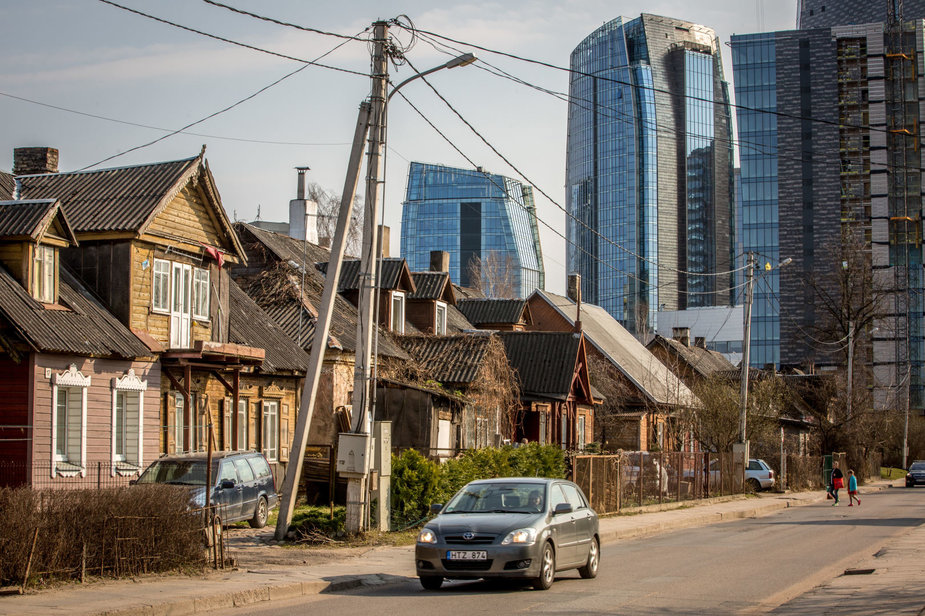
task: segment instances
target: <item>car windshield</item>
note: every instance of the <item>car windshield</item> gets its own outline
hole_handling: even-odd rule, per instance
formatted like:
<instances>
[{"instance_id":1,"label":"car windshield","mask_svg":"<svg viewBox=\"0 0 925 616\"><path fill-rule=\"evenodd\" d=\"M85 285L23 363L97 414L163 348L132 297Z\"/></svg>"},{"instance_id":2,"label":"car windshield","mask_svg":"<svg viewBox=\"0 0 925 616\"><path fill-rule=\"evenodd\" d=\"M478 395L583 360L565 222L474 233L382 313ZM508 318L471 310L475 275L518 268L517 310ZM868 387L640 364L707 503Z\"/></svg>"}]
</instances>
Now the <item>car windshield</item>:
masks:
<instances>
[{"instance_id":1,"label":"car windshield","mask_svg":"<svg viewBox=\"0 0 925 616\"><path fill-rule=\"evenodd\" d=\"M909 470L912 471L925 471L925 463L915 463L910 466Z\"/></svg>"},{"instance_id":2,"label":"car windshield","mask_svg":"<svg viewBox=\"0 0 925 616\"><path fill-rule=\"evenodd\" d=\"M206 486L206 465L205 461L181 460L160 460L153 463L139 478L137 483L141 484L156 483L201 486Z\"/></svg>"},{"instance_id":3,"label":"car windshield","mask_svg":"<svg viewBox=\"0 0 925 616\"><path fill-rule=\"evenodd\" d=\"M458 492L447 504L442 513L446 514L463 513L500 513L504 512L519 513L536 513L545 510L545 485L533 482L516 483L508 482L480 483L468 485Z\"/></svg>"}]
</instances>

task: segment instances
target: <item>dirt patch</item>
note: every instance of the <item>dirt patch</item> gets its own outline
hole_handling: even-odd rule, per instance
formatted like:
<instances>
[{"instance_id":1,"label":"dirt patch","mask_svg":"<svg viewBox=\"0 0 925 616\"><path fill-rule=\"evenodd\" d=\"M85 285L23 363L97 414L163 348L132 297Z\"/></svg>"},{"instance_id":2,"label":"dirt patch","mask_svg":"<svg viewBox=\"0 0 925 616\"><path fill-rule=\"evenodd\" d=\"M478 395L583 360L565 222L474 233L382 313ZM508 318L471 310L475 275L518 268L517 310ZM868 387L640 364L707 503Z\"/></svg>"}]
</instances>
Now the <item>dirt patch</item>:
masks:
<instances>
[{"instance_id":1,"label":"dirt patch","mask_svg":"<svg viewBox=\"0 0 925 616\"><path fill-rule=\"evenodd\" d=\"M240 568L253 568L274 565L315 565L362 556L378 547L370 545L351 546L345 543L326 546L302 544L279 543L274 540L275 528L256 529L232 527L225 529L228 554L236 559Z\"/></svg>"}]
</instances>

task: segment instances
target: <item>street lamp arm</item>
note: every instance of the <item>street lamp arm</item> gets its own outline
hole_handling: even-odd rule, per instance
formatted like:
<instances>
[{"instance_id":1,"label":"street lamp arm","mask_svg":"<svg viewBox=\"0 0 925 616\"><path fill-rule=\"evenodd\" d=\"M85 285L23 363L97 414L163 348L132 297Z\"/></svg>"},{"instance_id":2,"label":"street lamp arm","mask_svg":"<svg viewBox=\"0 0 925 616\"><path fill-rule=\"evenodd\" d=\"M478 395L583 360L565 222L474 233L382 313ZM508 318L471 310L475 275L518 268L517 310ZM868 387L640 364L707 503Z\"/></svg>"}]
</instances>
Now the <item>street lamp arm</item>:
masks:
<instances>
[{"instance_id":1,"label":"street lamp arm","mask_svg":"<svg viewBox=\"0 0 925 616\"><path fill-rule=\"evenodd\" d=\"M443 64L413 75L401 82L393 88L388 95L387 101L391 99L394 94L401 88L408 83L414 80L444 69L450 69L471 64L478 59L471 53L465 53L450 60Z\"/></svg>"}]
</instances>

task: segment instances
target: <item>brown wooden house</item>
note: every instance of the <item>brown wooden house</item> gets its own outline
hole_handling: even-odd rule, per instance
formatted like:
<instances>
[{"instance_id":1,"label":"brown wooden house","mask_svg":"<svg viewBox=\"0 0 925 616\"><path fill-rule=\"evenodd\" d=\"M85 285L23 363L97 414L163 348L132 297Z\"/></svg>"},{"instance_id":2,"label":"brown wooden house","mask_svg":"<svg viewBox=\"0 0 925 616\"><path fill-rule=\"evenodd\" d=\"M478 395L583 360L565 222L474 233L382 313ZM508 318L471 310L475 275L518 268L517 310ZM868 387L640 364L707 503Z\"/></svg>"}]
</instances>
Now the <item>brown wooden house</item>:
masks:
<instances>
[{"instance_id":1,"label":"brown wooden house","mask_svg":"<svg viewBox=\"0 0 925 616\"><path fill-rule=\"evenodd\" d=\"M55 199L0 202L0 394L3 400L0 408L0 485L24 485L49 488L125 483L157 455L159 367L147 346L100 304L84 285L62 266L61 252L78 244L61 204Z\"/></svg>"},{"instance_id":2,"label":"brown wooden house","mask_svg":"<svg viewBox=\"0 0 925 616\"><path fill-rule=\"evenodd\" d=\"M415 285L406 261L400 258L379 258L377 284L379 289L378 300L378 323L380 327L398 335L406 333L408 323L407 316L407 298L415 292ZM356 307L359 303L361 261L356 259L345 259L342 263L338 289L339 294ZM317 264L318 268L324 275L327 271L327 262Z\"/></svg>"},{"instance_id":3,"label":"brown wooden house","mask_svg":"<svg viewBox=\"0 0 925 616\"><path fill-rule=\"evenodd\" d=\"M525 299L494 299L468 298L458 300L457 306L470 323L481 329L497 331L523 331L533 326L533 320L530 307Z\"/></svg>"}]
</instances>

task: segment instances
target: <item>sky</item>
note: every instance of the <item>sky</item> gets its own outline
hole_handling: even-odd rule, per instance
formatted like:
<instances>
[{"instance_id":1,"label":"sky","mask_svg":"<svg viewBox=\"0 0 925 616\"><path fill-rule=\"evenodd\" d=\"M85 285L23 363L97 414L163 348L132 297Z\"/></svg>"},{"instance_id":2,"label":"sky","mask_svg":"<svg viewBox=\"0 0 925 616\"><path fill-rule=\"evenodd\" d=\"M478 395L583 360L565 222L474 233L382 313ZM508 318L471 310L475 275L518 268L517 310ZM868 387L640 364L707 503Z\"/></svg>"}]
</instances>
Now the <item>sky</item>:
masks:
<instances>
[{"instance_id":1,"label":"sky","mask_svg":"<svg viewBox=\"0 0 925 616\"><path fill-rule=\"evenodd\" d=\"M94 169L187 158L198 154L203 145L225 209L234 220L286 221L289 200L296 196L296 166L309 166L308 179L337 194L342 192L357 110L370 91L368 41L345 40L262 21L196 0L113 0L119 4L209 34L298 59L312 60L330 51L320 62L362 75L310 66L225 112L149 146L139 147L239 102L299 68L304 63L248 49L134 14L98 0L0 0L0 23L5 24L0 57L0 116L3 120L0 169L12 170L13 147L48 146L60 149L59 170L73 171L107 160ZM341 2L292 0L227 0L223 3L279 20L339 34L368 36L372 22L399 17L419 30L567 68L571 51L595 29L618 16L637 17L642 11L687 20L713 28L723 44L725 79L733 81L728 44L730 35L795 28L796 0L528 0L435 2L416 0L349 0ZM567 103L555 97L473 65L435 73L429 81L487 141L516 167L516 171L494 153L419 79L401 91L463 153L484 169L534 185L548 290L563 293L566 273L564 194ZM401 208L410 160L470 168L470 164L403 100L396 96L390 105L383 211L384 223L391 227L391 255L399 254ZM404 49L409 64L390 66L390 79L396 84L415 73L445 62L457 52L395 27L390 32ZM568 73L456 45L529 84L566 94Z\"/></svg>"}]
</instances>

